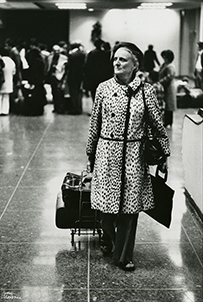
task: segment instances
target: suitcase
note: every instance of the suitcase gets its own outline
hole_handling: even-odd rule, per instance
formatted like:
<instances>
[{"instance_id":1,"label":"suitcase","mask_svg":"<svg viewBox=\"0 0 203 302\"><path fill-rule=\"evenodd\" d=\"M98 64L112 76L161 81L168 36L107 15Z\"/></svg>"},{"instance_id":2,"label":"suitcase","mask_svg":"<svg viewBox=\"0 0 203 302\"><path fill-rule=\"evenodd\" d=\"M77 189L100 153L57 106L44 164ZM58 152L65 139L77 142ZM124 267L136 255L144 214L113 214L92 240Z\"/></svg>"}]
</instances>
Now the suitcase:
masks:
<instances>
[{"instance_id":1,"label":"suitcase","mask_svg":"<svg viewBox=\"0 0 203 302\"><path fill-rule=\"evenodd\" d=\"M79 175L69 172L66 175L63 181L61 188L61 192L57 194L56 209L56 213L55 222L57 227L63 229L71 229L72 242L74 242L74 235L76 234L80 236L83 232L84 229L87 235L87 230L95 236L96 230L100 238L101 237L101 233L100 216L98 211L91 209L90 198L91 186L90 182L83 183L84 175L84 170L81 175Z\"/></svg>"}]
</instances>

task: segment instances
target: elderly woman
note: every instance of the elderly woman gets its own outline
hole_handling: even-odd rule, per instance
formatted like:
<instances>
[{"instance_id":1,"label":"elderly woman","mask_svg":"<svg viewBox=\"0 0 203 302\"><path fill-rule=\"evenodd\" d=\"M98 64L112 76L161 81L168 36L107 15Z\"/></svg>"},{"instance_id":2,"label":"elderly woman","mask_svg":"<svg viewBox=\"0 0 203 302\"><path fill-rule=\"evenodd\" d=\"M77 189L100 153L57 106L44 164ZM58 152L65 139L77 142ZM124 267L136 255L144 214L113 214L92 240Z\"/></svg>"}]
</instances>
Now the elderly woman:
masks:
<instances>
[{"instance_id":1,"label":"elderly woman","mask_svg":"<svg viewBox=\"0 0 203 302\"><path fill-rule=\"evenodd\" d=\"M144 147L143 138L145 135L146 126L144 114L145 110L142 91L142 84L140 78L136 75L142 64L143 56L141 50L131 43L123 42L116 45L113 51L112 57L114 70L114 77L100 84L97 89L95 100L90 121L90 125L86 151L89 159L89 164L93 172L91 195L91 202L92 208L100 211L103 233L101 244L102 251L105 256L113 254L113 260L115 265L127 271L134 270L135 266L133 262L133 254L137 222L139 212L154 208L154 203L151 180L149 172L149 168L144 159L143 153ZM163 125L153 87L149 84L144 84L144 90L149 117L160 138L159 140L166 158L170 154L168 138L165 129ZM162 170L166 169L166 162L163 163Z\"/></svg>"}]
</instances>

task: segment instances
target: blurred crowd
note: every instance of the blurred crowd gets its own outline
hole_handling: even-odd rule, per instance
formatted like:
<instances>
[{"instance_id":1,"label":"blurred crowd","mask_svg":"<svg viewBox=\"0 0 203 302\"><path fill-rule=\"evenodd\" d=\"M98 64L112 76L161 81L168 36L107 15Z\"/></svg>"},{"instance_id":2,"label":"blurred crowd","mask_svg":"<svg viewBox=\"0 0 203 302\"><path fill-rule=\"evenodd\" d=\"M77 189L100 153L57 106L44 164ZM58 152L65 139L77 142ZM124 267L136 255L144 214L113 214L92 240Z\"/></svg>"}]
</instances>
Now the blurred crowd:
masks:
<instances>
[{"instance_id":1,"label":"blurred crowd","mask_svg":"<svg viewBox=\"0 0 203 302\"><path fill-rule=\"evenodd\" d=\"M33 38L28 43L16 42L10 39L6 39L5 43L0 48L0 115L14 114L33 115L42 115L47 101L46 97L47 93L45 84L50 85L53 104L53 112L59 114L82 114L82 96L83 92L94 97L95 91L98 84L103 81L112 77L113 73L110 57L111 48L110 44L100 39L94 42L95 48L88 53L80 41L75 41L71 43L60 41L54 44L49 51L47 46Z\"/></svg>"},{"instance_id":2,"label":"blurred crowd","mask_svg":"<svg viewBox=\"0 0 203 302\"><path fill-rule=\"evenodd\" d=\"M94 101L97 85L113 76L113 69L111 59L111 53L112 49L120 41L116 41L113 47L111 47L110 43L99 38L93 42L94 48L90 52L86 51L80 40L69 43L60 40L48 49L47 45L38 42L34 37L27 43L21 41L16 42L9 38L0 47L0 115L16 114L29 115L42 115L44 112L44 107L47 103L47 85L49 85L51 93L53 106L53 112L57 114L66 114L77 115L82 114L82 100L83 94L90 97ZM143 82L149 82L154 86L162 115L166 127L171 127L173 123L173 113L176 108L176 95L177 89L175 82L176 72L174 62L174 54L172 50L163 50L160 55L163 60L161 64L152 44L151 43L143 54L144 62L143 66L139 72L139 75ZM203 43L199 43L199 50L198 57L194 72L197 86L202 89L202 75Z\"/></svg>"}]
</instances>

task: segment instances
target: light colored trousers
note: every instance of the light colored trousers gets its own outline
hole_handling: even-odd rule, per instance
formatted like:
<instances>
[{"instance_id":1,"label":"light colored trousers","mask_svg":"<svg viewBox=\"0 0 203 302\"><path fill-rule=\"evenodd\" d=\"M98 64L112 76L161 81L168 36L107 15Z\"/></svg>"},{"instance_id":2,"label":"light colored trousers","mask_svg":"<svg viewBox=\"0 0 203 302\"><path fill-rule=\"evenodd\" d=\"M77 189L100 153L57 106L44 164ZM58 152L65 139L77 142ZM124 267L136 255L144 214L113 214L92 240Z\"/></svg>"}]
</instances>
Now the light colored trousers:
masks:
<instances>
[{"instance_id":1,"label":"light colored trousers","mask_svg":"<svg viewBox=\"0 0 203 302\"><path fill-rule=\"evenodd\" d=\"M0 93L0 114L7 114L5 115L9 114L9 106L10 108L9 99L9 94L7 93Z\"/></svg>"}]
</instances>

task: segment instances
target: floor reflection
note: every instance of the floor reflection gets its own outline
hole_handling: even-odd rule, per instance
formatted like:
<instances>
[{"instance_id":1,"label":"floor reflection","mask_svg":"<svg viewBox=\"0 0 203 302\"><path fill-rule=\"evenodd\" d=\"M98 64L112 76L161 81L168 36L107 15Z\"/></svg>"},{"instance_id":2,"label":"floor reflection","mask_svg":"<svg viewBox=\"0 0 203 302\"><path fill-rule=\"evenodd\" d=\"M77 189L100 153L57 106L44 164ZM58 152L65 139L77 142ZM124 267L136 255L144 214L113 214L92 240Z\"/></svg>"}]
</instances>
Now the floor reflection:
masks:
<instances>
[{"instance_id":1,"label":"floor reflection","mask_svg":"<svg viewBox=\"0 0 203 302\"><path fill-rule=\"evenodd\" d=\"M31 118L27 117L13 116L0 119L0 269L0 302L12 301L33 302L94 302L110 302L114 301L131 302L203 302L202 281L202 225L198 221L188 205L184 192L184 178L181 157L181 136L183 117L190 109L175 111L174 125L172 129L167 129L171 142L172 155L169 160L169 172L168 183L175 191L172 221L170 229L165 228L144 213L140 214L135 247L135 256L136 270L132 273L127 273L114 266L111 258L103 258L99 246L99 235L86 232L80 236L76 233L72 242L71 229L58 229L55 224L56 200L65 174L69 171L79 174L86 167L86 159L85 148L89 122L89 116L85 113L80 116L71 116L53 115L52 110L52 104L47 104L44 116ZM85 100L85 107L92 105L92 100Z\"/></svg>"}]
</instances>

